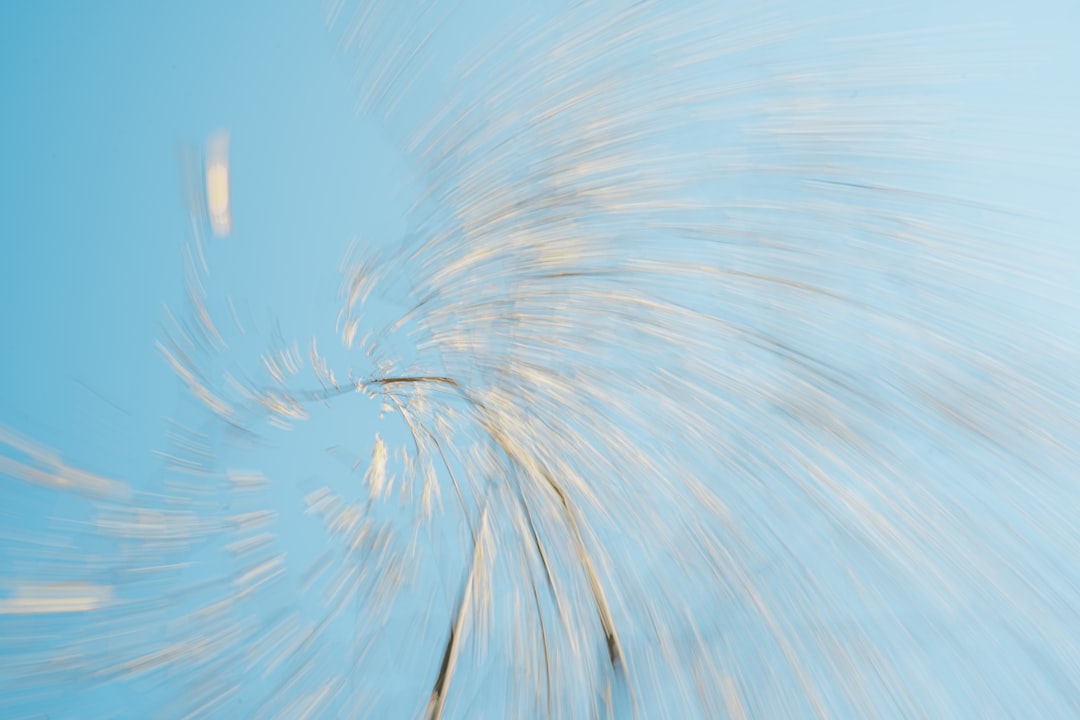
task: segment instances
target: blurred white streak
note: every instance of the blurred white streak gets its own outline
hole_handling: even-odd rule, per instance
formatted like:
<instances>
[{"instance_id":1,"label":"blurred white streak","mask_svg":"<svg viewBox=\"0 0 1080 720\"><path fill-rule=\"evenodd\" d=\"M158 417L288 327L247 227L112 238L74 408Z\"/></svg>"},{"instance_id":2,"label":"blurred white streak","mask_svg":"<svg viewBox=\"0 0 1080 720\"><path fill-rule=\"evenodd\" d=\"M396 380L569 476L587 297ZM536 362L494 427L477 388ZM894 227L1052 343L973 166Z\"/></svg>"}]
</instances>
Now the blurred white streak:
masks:
<instances>
[{"instance_id":1,"label":"blurred white streak","mask_svg":"<svg viewBox=\"0 0 1080 720\"><path fill-rule=\"evenodd\" d=\"M57 452L25 437L11 429L0 426L0 445L5 445L12 450L29 456L39 467L24 463L8 457L0 456L0 474L17 478L26 482L56 489L73 489L97 495L126 495L129 491L126 484L69 466L62 460Z\"/></svg>"},{"instance_id":2,"label":"blurred white streak","mask_svg":"<svg viewBox=\"0 0 1080 720\"><path fill-rule=\"evenodd\" d=\"M206 189L207 207L212 230L217 237L225 237L231 232L230 198L229 191L228 133L221 131L211 136L207 141L206 154Z\"/></svg>"},{"instance_id":3,"label":"blurred white streak","mask_svg":"<svg viewBox=\"0 0 1080 720\"><path fill-rule=\"evenodd\" d=\"M0 599L0 615L49 614L87 612L99 609L108 604L113 598L113 591L112 587L80 582L44 583L19 582L12 597Z\"/></svg>"}]
</instances>

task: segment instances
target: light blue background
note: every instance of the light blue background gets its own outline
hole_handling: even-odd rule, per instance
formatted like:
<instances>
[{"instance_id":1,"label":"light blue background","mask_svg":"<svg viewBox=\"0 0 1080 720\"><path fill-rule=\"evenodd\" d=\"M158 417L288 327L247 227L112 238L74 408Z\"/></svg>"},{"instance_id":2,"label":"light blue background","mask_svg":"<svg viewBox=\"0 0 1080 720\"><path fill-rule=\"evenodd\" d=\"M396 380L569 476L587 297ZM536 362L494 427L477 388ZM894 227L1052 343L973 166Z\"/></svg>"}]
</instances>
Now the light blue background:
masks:
<instances>
[{"instance_id":1,"label":"light blue background","mask_svg":"<svg viewBox=\"0 0 1080 720\"><path fill-rule=\"evenodd\" d=\"M181 246L188 234L177 147L198 145L219 127L231 133L233 235L214 241L211 274L248 301L244 311L266 332L276 317L286 338L329 334L337 311L338 259L352 237L392 244L407 231L402 215L408 198L406 168L378 124L357 115L349 64L339 53L318 2L228 3L200 2L6 2L0 5L0 355L0 421L61 450L73 464L146 488L161 475L160 462L148 450L164 446L165 417L181 411L182 389L153 347L161 329L163 303L182 304ZM1020 40L1049 58L1015 101L1044 105L1051 114L1080 107L1079 3L1063 1L1031 3L925 3L895 16L909 25L969 22L1004 22ZM988 188L987 195L1063 219L1059 204L1071 198L1075 175L1064 173L1038 186L1019 176L1011 187ZM59 511L53 497L4 480L0 486L0 524L12 529ZM1063 119L1059 136L1028 137L1018 143L1052 159L1076 153L1075 136ZM376 425L374 408L356 413L356 455L363 456ZM490 8L475 2L459 20L463 27L490 23ZM103 714L118 708L108 695L100 695ZM453 574L443 583L450 593L458 582ZM94 717L98 708L81 707L81 716ZM435 615L431 627L444 628L446 619ZM815 4L813 12L847 9ZM991 82L972 91L996 92ZM1025 126L1006 128L1020 138ZM311 317L326 326L311 329Z\"/></svg>"}]
</instances>

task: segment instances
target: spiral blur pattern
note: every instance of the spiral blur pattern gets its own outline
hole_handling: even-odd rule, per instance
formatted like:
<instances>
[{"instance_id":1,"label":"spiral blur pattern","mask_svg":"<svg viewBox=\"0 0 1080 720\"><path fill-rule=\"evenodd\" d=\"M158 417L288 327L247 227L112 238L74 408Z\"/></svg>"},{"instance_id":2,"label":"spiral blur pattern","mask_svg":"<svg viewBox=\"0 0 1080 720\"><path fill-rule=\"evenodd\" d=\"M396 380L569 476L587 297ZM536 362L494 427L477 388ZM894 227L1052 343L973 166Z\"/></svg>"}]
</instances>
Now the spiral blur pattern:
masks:
<instances>
[{"instance_id":1,"label":"spiral blur pattern","mask_svg":"<svg viewBox=\"0 0 1080 720\"><path fill-rule=\"evenodd\" d=\"M350 0L328 7L329 28L354 68L361 111L381 124L416 178L407 236L389 247L357 242L345 254L336 332L285 338L247 326L213 267L208 218L192 187L187 307L170 313L160 350L190 393L192 422L176 424L162 487L153 492L80 471L16 431L4 430L4 474L88 498L88 505L29 544L38 567L2 601L4 684L14 713L46 709L64 686L112 698L118 716L205 717L1080 718L1080 534L1077 249L1071 229L1022 192L1006 203L996 189L1034 163L1025 138L1009 137L1010 78L1033 59L995 29L894 29L895 15L822 18L783 4L592 0L509 10L465 48L448 42L458 2ZM290 493L274 490L280 468L272 448L308 424L311 466L336 458L338 479ZM345 433L358 402L380 402L387 427L353 458L320 433ZM15 639L24 615L76 616L68 632ZM59 582L57 566L101 566L109 583ZM164 687L172 701L141 712L124 697ZM377 302L397 309L392 324L372 323ZM221 575L198 569L211 556L229 564Z\"/></svg>"}]
</instances>

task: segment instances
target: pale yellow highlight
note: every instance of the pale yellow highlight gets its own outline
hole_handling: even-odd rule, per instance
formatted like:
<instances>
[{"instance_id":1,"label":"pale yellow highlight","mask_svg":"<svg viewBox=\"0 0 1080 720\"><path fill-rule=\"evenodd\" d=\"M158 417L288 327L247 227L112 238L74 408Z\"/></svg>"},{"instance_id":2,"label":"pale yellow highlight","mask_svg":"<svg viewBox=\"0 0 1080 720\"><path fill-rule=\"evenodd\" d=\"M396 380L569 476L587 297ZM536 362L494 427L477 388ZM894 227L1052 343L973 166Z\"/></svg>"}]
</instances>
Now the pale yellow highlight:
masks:
<instances>
[{"instance_id":1,"label":"pale yellow highlight","mask_svg":"<svg viewBox=\"0 0 1080 720\"><path fill-rule=\"evenodd\" d=\"M102 608L113 599L113 587L80 582L40 583L25 582L16 584L14 595L10 598L0 599L0 615L20 615L89 612Z\"/></svg>"},{"instance_id":2,"label":"pale yellow highlight","mask_svg":"<svg viewBox=\"0 0 1080 720\"><path fill-rule=\"evenodd\" d=\"M227 236L231 230L228 155L227 157L228 134L220 133L208 139L207 148L206 173L206 191L208 212L212 230L217 237Z\"/></svg>"}]
</instances>

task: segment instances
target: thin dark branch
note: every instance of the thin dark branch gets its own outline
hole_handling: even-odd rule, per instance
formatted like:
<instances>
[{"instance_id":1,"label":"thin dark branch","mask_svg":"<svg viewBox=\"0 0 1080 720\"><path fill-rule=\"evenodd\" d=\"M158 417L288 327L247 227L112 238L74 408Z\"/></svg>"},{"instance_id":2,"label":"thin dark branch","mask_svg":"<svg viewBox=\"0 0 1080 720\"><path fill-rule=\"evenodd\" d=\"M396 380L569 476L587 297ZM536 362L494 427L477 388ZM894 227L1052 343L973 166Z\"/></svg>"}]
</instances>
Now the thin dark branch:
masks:
<instances>
[{"instance_id":1,"label":"thin dark branch","mask_svg":"<svg viewBox=\"0 0 1080 720\"><path fill-rule=\"evenodd\" d=\"M386 385L407 383L411 384L426 383L433 383L449 385L456 388L460 387L456 380L452 378L443 376L403 376L399 377L390 377L370 379L363 384L372 385Z\"/></svg>"},{"instance_id":2,"label":"thin dark branch","mask_svg":"<svg viewBox=\"0 0 1080 720\"><path fill-rule=\"evenodd\" d=\"M445 703L446 695L453 673L467 610L470 601L472 584L476 571L480 553L480 534L473 537L473 550L468 571L462 585L455 613L444 648L440 669L435 681L425 714L428 720L439 720ZM487 509L486 505L481 517L481 529L486 520Z\"/></svg>"},{"instance_id":3,"label":"thin dark branch","mask_svg":"<svg viewBox=\"0 0 1080 720\"><path fill-rule=\"evenodd\" d=\"M609 661L614 671L618 673L621 663L621 654L620 645L611 612L603 593L601 584L594 568L572 506L565 492L546 469L541 466L539 470L542 477L560 501L578 559L587 579L604 636L607 648ZM486 423L481 423L485 430L512 462L524 470L527 466L503 440L499 432Z\"/></svg>"},{"instance_id":4,"label":"thin dark branch","mask_svg":"<svg viewBox=\"0 0 1080 720\"><path fill-rule=\"evenodd\" d=\"M602 591L602 587L584 543L573 509L564 491L545 469L541 468L542 476L559 499L571 531L579 561L586 575L606 641L610 664L616 671L622 658L618 639L609 607Z\"/></svg>"}]
</instances>

